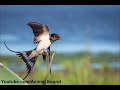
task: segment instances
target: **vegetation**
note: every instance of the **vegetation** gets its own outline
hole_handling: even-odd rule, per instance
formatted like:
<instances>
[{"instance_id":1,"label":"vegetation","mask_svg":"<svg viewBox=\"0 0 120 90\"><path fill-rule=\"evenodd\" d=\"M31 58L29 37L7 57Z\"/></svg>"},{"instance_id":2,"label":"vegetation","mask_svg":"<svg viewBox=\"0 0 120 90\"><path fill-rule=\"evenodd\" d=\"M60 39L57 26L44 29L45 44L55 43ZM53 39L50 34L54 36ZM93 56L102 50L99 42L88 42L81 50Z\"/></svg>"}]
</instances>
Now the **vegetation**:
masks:
<instances>
[{"instance_id":1,"label":"vegetation","mask_svg":"<svg viewBox=\"0 0 120 90\"><path fill-rule=\"evenodd\" d=\"M29 85L23 81L19 76L12 71L2 64L0 62L0 73L1 71L0 76L0 81L1 79L0 84L1 85ZM24 83L23 84L23 82L24 82Z\"/></svg>"},{"instance_id":2,"label":"vegetation","mask_svg":"<svg viewBox=\"0 0 120 90\"><path fill-rule=\"evenodd\" d=\"M119 54L115 54L104 52L97 54L91 54L88 52L82 52L84 53L68 54L56 54L54 58L53 63L54 64L60 65L62 68L58 70L52 70L52 75L49 75L47 83L47 85L120 85L120 67L119 69L115 68L112 68L109 63L112 62L120 62L120 58ZM47 66L42 59L42 57L40 56L37 61L32 71L25 81L32 81L32 83L28 82L28 84L37 85L41 85L47 71ZM26 71L24 62L18 57L14 56L0 56L0 62L9 67L13 65L13 66L17 66L16 69L12 68L11 70L13 70L16 74L22 78L26 75ZM100 64L100 68L96 69L92 67L92 63L96 63ZM21 70L18 69L22 66L24 68ZM42 66L44 66L44 68L39 68Z\"/></svg>"}]
</instances>

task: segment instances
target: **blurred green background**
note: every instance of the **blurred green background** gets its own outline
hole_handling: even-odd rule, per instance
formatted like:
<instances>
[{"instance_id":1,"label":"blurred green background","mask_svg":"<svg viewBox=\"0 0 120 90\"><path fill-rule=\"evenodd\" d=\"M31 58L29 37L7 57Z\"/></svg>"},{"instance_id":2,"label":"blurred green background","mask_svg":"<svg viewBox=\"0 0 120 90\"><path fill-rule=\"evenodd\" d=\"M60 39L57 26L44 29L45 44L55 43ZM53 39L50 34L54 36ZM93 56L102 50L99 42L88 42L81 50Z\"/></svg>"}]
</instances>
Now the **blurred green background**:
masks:
<instances>
[{"instance_id":1,"label":"blurred green background","mask_svg":"<svg viewBox=\"0 0 120 90\"><path fill-rule=\"evenodd\" d=\"M120 59L120 58L119 54L113 54L105 52L102 52L96 55L93 55L88 52L83 52L85 53L80 53L68 55L64 54L56 54L53 61L52 70L52 75L49 75L48 80L53 81L53 82L49 83L46 84L49 85L97 85L119 85L120 83L120 69L119 67L115 67L117 64L116 65L117 61L119 65ZM0 62L7 66L18 75L22 78L26 75L25 63L19 58L18 57L8 56L0 56ZM38 80L42 81L44 78L47 71L47 64L44 63L41 56L37 59L35 66L30 74L26 79L27 80ZM31 83L29 84L36 85L42 85L42 83ZM54 81L58 81L61 80L61 82L55 82L55 84ZM115 61L116 63L114 63Z\"/></svg>"}]
</instances>

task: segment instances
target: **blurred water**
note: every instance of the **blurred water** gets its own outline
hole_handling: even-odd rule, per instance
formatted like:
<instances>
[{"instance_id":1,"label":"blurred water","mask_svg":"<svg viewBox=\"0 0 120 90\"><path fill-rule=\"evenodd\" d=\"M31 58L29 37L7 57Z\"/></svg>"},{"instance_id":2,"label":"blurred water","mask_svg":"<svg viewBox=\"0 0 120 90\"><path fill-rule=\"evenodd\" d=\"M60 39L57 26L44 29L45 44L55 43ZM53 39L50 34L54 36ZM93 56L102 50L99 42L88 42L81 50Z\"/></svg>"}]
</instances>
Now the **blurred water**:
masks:
<instances>
[{"instance_id":1,"label":"blurred water","mask_svg":"<svg viewBox=\"0 0 120 90\"><path fill-rule=\"evenodd\" d=\"M8 66L11 70L19 72L26 70L27 70L25 66L23 65L19 65L19 68L17 64L13 63ZM64 69L61 65L57 64L52 64L52 70L55 71ZM37 68L41 70L47 70L47 65L39 65ZM35 67L36 69L36 66ZM17 68L16 69L16 67L17 67Z\"/></svg>"},{"instance_id":2,"label":"blurred water","mask_svg":"<svg viewBox=\"0 0 120 90\"><path fill-rule=\"evenodd\" d=\"M114 69L120 69L120 62L112 62L108 63L109 66ZM101 66L101 64L96 63L92 63L92 65L91 65L93 69L99 69Z\"/></svg>"},{"instance_id":3,"label":"blurred water","mask_svg":"<svg viewBox=\"0 0 120 90\"><path fill-rule=\"evenodd\" d=\"M17 64L13 63L12 64L8 66L11 70L19 72L26 70L26 67L23 65L19 65L19 68ZM52 64L52 71L57 71L65 69L66 68L58 64ZM108 63L109 66L114 69L120 69L120 62L112 62ZM91 65L92 69L100 69L101 65L101 64L96 63L92 63ZM43 70L47 70L47 66L45 65L40 65L39 64L38 69ZM35 65L35 67L36 67L36 66ZM17 68L16 69L16 67L17 67Z\"/></svg>"}]
</instances>

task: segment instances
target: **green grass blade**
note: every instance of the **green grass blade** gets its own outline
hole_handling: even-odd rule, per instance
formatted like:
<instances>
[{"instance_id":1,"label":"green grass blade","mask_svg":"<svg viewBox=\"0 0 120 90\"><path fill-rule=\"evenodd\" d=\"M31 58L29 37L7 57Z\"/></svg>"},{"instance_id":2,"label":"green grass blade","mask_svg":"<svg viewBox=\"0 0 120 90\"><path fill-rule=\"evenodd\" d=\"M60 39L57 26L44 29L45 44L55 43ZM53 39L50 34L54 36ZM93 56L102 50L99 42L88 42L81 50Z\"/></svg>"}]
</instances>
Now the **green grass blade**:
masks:
<instances>
[{"instance_id":1,"label":"green grass blade","mask_svg":"<svg viewBox=\"0 0 120 90\"><path fill-rule=\"evenodd\" d=\"M8 68L2 64L0 62L0 85L29 85L22 80L24 79L22 79L16 74Z\"/></svg>"}]
</instances>

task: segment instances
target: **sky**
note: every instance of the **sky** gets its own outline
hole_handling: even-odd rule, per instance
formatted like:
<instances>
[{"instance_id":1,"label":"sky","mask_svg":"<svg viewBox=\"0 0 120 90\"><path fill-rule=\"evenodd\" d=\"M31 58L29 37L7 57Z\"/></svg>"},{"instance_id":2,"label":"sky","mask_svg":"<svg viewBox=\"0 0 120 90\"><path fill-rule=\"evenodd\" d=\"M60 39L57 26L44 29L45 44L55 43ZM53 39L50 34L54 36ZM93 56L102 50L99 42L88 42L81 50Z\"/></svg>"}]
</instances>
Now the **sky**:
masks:
<instances>
[{"instance_id":1,"label":"sky","mask_svg":"<svg viewBox=\"0 0 120 90\"><path fill-rule=\"evenodd\" d=\"M33 44L33 34L31 28L26 24L29 22L34 21L32 22L37 22L48 26L50 30L50 33L56 33L60 35L62 39L58 41L51 45L51 49L54 50L59 53L71 53L82 52L87 50L93 53L97 53L103 51L111 52L115 53L120 51L119 41L120 25L120 5L0 5L0 55L13 55L15 54L7 50L3 43L3 42L7 42L6 43L10 49L18 51L22 51L30 50L38 46Z\"/></svg>"}]
</instances>

